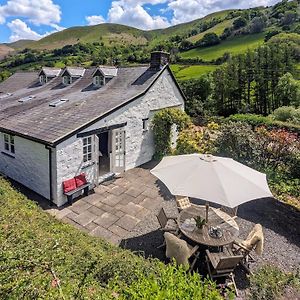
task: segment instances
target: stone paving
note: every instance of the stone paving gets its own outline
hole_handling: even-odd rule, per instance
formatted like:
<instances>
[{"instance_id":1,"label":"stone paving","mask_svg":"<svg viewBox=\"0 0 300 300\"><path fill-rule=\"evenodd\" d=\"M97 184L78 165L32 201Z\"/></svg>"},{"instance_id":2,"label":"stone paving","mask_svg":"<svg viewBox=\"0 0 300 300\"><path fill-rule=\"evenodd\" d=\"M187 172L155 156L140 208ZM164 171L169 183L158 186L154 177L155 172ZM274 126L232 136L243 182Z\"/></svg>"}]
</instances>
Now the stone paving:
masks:
<instances>
[{"instance_id":1,"label":"stone paving","mask_svg":"<svg viewBox=\"0 0 300 300\"><path fill-rule=\"evenodd\" d=\"M137 225L151 214L156 214L158 210L163 204L164 200L170 200L172 197L168 191L164 186L159 186L155 177L151 175L149 169L153 166L153 162L142 167L133 169L126 172L121 177L105 183L95 188L93 192L89 196L80 198L71 205L68 205L60 209L56 208L48 208L47 211L64 222L71 224L77 228L89 233L93 236L101 237L117 245L128 236L130 232L134 230Z\"/></svg>"}]
</instances>

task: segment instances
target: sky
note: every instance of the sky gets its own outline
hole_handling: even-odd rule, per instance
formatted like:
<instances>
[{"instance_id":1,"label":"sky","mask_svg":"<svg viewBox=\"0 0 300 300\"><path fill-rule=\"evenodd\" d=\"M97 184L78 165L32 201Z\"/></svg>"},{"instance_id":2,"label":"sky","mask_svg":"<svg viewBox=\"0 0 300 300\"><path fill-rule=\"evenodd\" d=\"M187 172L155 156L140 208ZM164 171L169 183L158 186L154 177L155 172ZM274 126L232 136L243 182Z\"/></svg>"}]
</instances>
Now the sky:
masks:
<instances>
[{"instance_id":1,"label":"sky","mask_svg":"<svg viewBox=\"0 0 300 300\"><path fill-rule=\"evenodd\" d=\"M146 30L169 27L176 24L190 21L199 18L216 11L232 8L246 8L260 6L269 6L279 1L277 0L0 0L0 43L5 42L13 42L22 39L30 39L37 40L51 33L62 30L69 27L76 26L93 25L106 22L123 24Z\"/></svg>"}]
</instances>

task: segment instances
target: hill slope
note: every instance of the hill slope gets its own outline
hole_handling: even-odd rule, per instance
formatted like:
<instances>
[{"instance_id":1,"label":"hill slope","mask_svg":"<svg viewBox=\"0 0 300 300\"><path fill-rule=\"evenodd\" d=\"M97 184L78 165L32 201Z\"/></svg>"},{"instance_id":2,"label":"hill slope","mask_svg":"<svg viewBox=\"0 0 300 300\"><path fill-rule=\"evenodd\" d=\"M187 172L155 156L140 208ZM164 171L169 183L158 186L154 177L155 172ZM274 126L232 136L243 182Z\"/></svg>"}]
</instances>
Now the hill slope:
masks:
<instances>
[{"instance_id":1,"label":"hill slope","mask_svg":"<svg viewBox=\"0 0 300 300\"><path fill-rule=\"evenodd\" d=\"M5 56L11 52L15 51L14 50L14 49L5 45L0 45L0 60L5 57Z\"/></svg>"}]
</instances>

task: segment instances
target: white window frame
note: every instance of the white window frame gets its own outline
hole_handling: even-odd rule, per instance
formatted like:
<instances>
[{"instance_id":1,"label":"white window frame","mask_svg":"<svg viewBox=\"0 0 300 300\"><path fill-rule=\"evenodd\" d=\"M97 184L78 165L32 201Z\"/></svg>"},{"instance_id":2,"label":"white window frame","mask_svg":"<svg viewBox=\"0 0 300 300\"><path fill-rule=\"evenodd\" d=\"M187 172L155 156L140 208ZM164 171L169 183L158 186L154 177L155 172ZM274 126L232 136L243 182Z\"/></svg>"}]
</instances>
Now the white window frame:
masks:
<instances>
[{"instance_id":1,"label":"white window frame","mask_svg":"<svg viewBox=\"0 0 300 300\"><path fill-rule=\"evenodd\" d=\"M40 83L43 85L47 83L48 81L47 76L45 75L40 75L39 78Z\"/></svg>"},{"instance_id":2,"label":"white window frame","mask_svg":"<svg viewBox=\"0 0 300 300\"><path fill-rule=\"evenodd\" d=\"M4 146L4 152L9 153L11 155L15 155L15 140L13 135L8 134L4 134L3 136Z\"/></svg>"},{"instance_id":3,"label":"white window frame","mask_svg":"<svg viewBox=\"0 0 300 300\"><path fill-rule=\"evenodd\" d=\"M98 87L105 85L105 78L103 76L97 75L98 76L94 76L93 81L94 85Z\"/></svg>"},{"instance_id":4,"label":"white window frame","mask_svg":"<svg viewBox=\"0 0 300 300\"><path fill-rule=\"evenodd\" d=\"M93 138L92 136L82 137L83 149L83 163L87 164L88 163L92 162L93 158Z\"/></svg>"},{"instance_id":5,"label":"white window frame","mask_svg":"<svg viewBox=\"0 0 300 300\"><path fill-rule=\"evenodd\" d=\"M72 77L67 75L63 76L63 83L64 85L68 85L72 84Z\"/></svg>"}]
</instances>

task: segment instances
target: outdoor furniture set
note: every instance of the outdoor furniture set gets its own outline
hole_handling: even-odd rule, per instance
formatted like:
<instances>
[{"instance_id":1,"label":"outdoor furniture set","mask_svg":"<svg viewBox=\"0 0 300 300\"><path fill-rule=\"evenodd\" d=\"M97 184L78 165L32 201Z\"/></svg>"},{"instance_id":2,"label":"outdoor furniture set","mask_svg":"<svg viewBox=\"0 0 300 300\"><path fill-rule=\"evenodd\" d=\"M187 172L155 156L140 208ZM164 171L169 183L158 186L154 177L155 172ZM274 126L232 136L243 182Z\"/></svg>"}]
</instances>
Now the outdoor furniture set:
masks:
<instances>
[{"instance_id":1,"label":"outdoor furniture set","mask_svg":"<svg viewBox=\"0 0 300 300\"><path fill-rule=\"evenodd\" d=\"M156 167L152 169L151 173L164 183L171 193L176 196L177 205L179 212L179 216L176 221L177 227L173 227L176 219L172 218L173 226L172 230L168 230L170 221L165 214L164 226L160 223L163 231L167 231L173 234L172 242L169 242L171 236L165 234L166 253L168 258L173 258L179 263L184 261L178 252L185 253L186 258L191 254L198 258L197 252L190 252L186 250L188 246L179 239L183 236L197 245L205 245L207 249L205 251L208 270L211 278L224 277L230 278L236 292L233 271L239 263L249 272L249 261L254 258L249 254L254 249L257 254L261 254L263 249L263 232L260 224L256 224L245 241L238 239L239 228L235 220L238 206L249 201L273 196L267 184L266 175L229 158L197 154L164 157ZM191 203L187 197L204 200L206 205L196 205ZM174 238L178 239L175 253L167 248L174 247ZM209 202L220 205L220 208L209 207ZM160 212L158 218L164 214ZM191 266L195 265L194 259Z\"/></svg>"}]
</instances>

